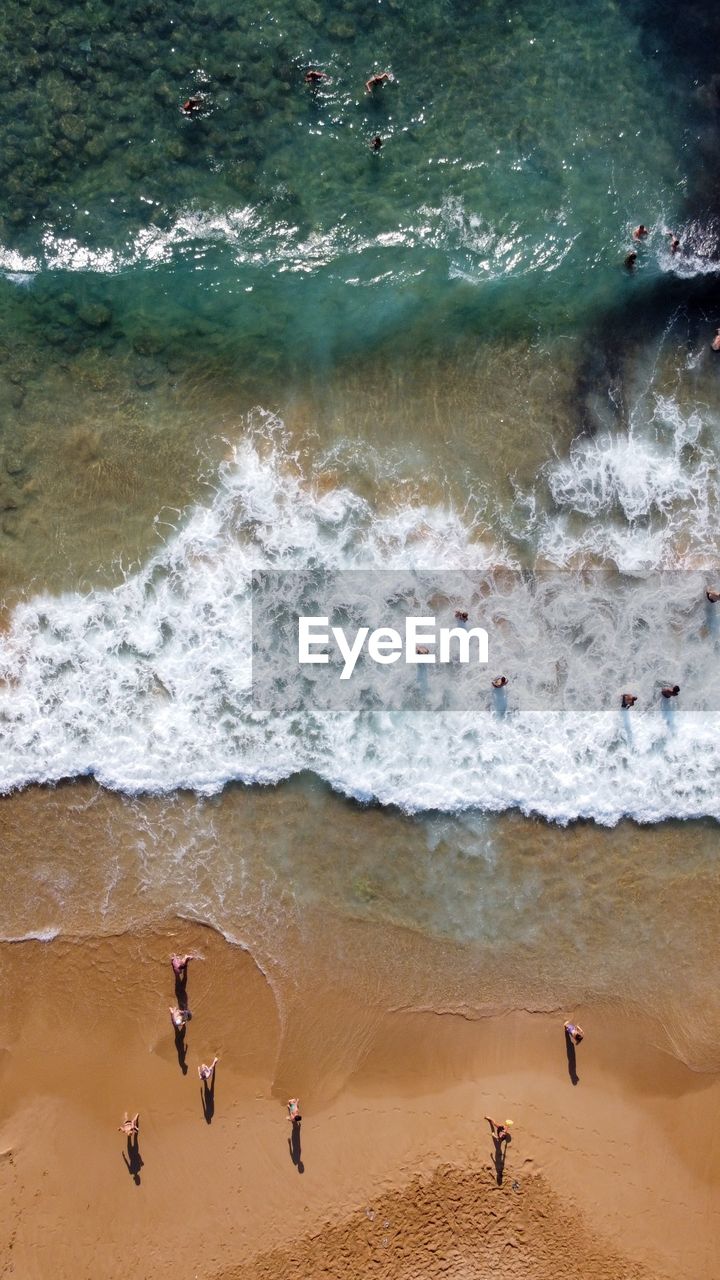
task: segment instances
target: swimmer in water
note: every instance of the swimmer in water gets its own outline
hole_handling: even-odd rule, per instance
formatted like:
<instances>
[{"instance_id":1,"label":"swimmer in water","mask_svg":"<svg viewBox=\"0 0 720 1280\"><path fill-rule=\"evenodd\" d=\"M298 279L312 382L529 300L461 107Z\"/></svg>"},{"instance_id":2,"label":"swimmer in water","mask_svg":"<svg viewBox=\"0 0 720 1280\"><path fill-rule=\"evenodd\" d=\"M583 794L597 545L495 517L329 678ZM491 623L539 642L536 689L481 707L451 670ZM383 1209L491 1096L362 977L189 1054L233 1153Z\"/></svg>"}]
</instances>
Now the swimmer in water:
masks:
<instances>
[{"instance_id":1,"label":"swimmer in water","mask_svg":"<svg viewBox=\"0 0 720 1280\"><path fill-rule=\"evenodd\" d=\"M306 72L304 77L305 83L313 87L317 86L323 82L329 80L327 73L314 69L308 69Z\"/></svg>"},{"instance_id":2,"label":"swimmer in water","mask_svg":"<svg viewBox=\"0 0 720 1280\"><path fill-rule=\"evenodd\" d=\"M462 610L455 610L454 616L456 620L463 622L467 622L469 616L468 611Z\"/></svg>"},{"instance_id":3,"label":"swimmer in water","mask_svg":"<svg viewBox=\"0 0 720 1280\"><path fill-rule=\"evenodd\" d=\"M707 601L711 604L717 604L720 600L720 592L708 589L707 588L705 593Z\"/></svg>"},{"instance_id":4,"label":"swimmer in water","mask_svg":"<svg viewBox=\"0 0 720 1280\"><path fill-rule=\"evenodd\" d=\"M711 347L713 351L720 351L720 327L716 332L716 336L712 339L711 343Z\"/></svg>"},{"instance_id":5,"label":"swimmer in water","mask_svg":"<svg viewBox=\"0 0 720 1280\"><path fill-rule=\"evenodd\" d=\"M633 240L639 241L645 238L648 234L648 230L643 224L639 224L633 232Z\"/></svg>"},{"instance_id":6,"label":"swimmer in water","mask_svg":"<svg viewBox=\"0 0 720 1280\"><path fill-rule=\"evenodd\" d=\"M676 685L671 687L668 686L661 689L661 696L665 699L670 699L678 696L680 690L680 686Z\"/></svg>"},{"instance_id":7,"label":"swimmer in water","mask_svg":"<svg viewBox=\"0 0 720 1280\"><path fill-rule=\"evenodd\" d=\"M366 83L365 87L367 93L372 93L374 89L381 87L386 82L391 82L395 79L391 72L374 73Z\"/></svg>"},{"instance_id":8,"label":"swimmer in water","mask_svg":"<svg viewBox=\"0 0 720 1280\"><path fill-rule=\"evenodd\" d=\"M416 654L426 656L430 654L430 650L429 647L417 645L416 648Z\"/></svg>"},{"instance_id":9,"label":"swimmer in water","mask_svg":"<svg viewBox=\"0 0 720 1280\"><path fill-rule=\"evenodd\" d=\"M188 115L192 115L201 111L204 105L204 100L200 95L195 95L185 100L180 109L183 114Z\"/></svg>"},{"instance_id":10,"label":"swimmer in water","mask_svg":"<svg viewBox=\"0 0 720 1280\"><path fill-rule=\"evenodd\" d=\"M370 149L377 153L383 146L383 141L380 135L375 135L369 143Z\"/></svg>"},{"instance_id":11,"label":"swimmer in water","mask_svg":"<svg viewBox=\"0 0 720 1280\"><path fill-rule=\"evenodd\" d=\"M679 251L680 247L680 239L673 234L671 234L670 239L670 250L671 254L675 254Z\"/></svg>"},{"instance_id":12,"label":"swimmer in water","mask_svg":"<svg viewBox=\"0 0 720 1280\"><path fill-rule=\"evenodd\" d=\"M508 679L504 675L495 678L491 681L493 689L500 689L504 687L508 684Z\"/></svg>"},{"instance_id":13,"label":"swimmer in water","mask_svg":"<svg viewBox=\"0 0 720 1280\"><path fill-rule=\"evenodd\" d=\"M631 251L625 255L624 265L627 270L630 271L634 270L637 259L637 251Z\"/></svg>"},{"instance_id":14,"label":"swimmer in water","mask_svg":"<svg viewBox=\"0 0 720 1280\"><path fill-rule=\"evenodd\" d=\"M621 699L621 705L623 709L631 708L638 700L637 696L630 693L623 693Z\"/></svg>"}]
</instances>

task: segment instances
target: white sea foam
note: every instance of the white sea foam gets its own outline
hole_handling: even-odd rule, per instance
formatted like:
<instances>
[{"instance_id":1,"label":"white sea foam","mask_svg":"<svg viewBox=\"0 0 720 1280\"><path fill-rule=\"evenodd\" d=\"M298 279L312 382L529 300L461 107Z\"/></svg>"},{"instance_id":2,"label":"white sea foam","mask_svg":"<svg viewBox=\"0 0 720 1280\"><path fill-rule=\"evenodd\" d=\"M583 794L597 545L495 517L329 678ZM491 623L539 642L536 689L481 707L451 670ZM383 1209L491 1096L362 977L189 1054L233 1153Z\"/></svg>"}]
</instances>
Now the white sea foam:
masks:
<instances>
[{"instance_id":1,"label":"white sea foam","mask_svg":"<svg viewBox=\"0 0 720 1280\"><path fill-rule=\"evenodd\" d=\"M583 575L566 575L573 589L507 572L513 561L506 551L489 546L451 506L405 505L379 512L349 488L318 492L287 454L279 425L261 415L257 433L246 438L220 473L214 501L192 512L147 565L114 590L32 599L16 607L9 630L0 637L0 790L91 773L107 786L133 793L189 788L212 794L232 779L270 784L300 770L313 770L341 792L414 810L519 809L562 821L585 815L607 824L630 814L641 821L706 814L720 817L720 736L717 727L719 641L716 622L697 576L647 577L636 591L621 592L602 575L582 594ZM485 702L460 712L321 710L311 704L269 717L251 703L251 571L261 568L434 568L464 572L474 612L484 607L470 574L481 571L496 588L492 660L511 677L507 715L499 715L487 689ZM543 563L626 560L621 567L643 573L660 565L681 567L690 549L688 511L696 513L696 546L707 551L716 497L709 461L699 446L689 472L678 465L678 433L694 430L678 415L664 438L588 442L547 472L555 507L547 512L527 501ZM659 680L682 685L680 705L664 705L658 697ZM619 712L618 691L629 686L642 698L632 715ZM552 633L563 637L562 653L552 651ZM682 513L680 543L674 542L677 510ZM637 475L628 480L627 448Z\"/></svg>"}]
</instances>

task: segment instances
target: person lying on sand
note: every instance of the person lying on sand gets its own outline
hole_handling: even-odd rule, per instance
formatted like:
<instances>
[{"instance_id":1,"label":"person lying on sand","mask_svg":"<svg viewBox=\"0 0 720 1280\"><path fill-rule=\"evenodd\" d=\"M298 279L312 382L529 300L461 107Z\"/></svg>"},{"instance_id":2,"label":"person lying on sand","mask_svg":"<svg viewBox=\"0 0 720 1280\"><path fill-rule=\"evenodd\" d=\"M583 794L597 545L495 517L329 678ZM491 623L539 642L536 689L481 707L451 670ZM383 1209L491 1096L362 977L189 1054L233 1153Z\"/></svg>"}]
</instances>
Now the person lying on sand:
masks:
<instances>
[{"instance_id":1,"label":"person lying on sand","mask_svg":"<svg viewBox=\"0 0 720 1280\"><path fill-rule=\"evenodd\" d=\"M206 1082L209 1086L213 1076L216 1065L219 1060L217 1056L215 1057L210 1065L202 1064L198 1067L198 1072L200 1080Z\"/></svg>"},{"instance_id":2,"label":"person lying on sand","mask_svg":"<svg viewBox=\"0 0 720 1280\"><path fill-rule=\"evenodd\" d=\"M660 690L662 698L669 699L675 697L680 693L680 686L676 685L672 687L664 687Z\"/></svg>"},{"instance_id":3,"label":"person lying on sand","mask_svg":"<svg viewBox=\"0 0 720 1280\"><path fill-rule=\"evenodd\" d=\"M507 1120L503 1123L496 1122L490 1116L486 1115L485 1118L490 1125L493 1136L498 1142L510 1141L511 1137L509 1130L513 1124L513 1120Z\"/></svg>"},{"instance_id":4,"label":"person lying on sand","mask_svg":"<svg viewBox=\"0 0 720 1280\"><path fill-rule=\"evenodd\" d=\"M492 687L496 689L500 689L504 687L508 684L508 679L504 675L494 678L492 681Z\"/></svg>"},{"instance_id":5,"label":"person lying on sand","mask_svg":"<svg viewBox=\"0 0 720 1280\"><path fill-rule=\"evenodd\" d=\"M300 1124L302 1117L299 1108L299 1098L290 1098L287 1103L288 1111L288 1120L294 1124Z\"/></svg>"},{"instance_id":6,"label":"person lying on sand","mask_svg":"<svg viewBox=\"0 0 720 1280\"><path fill-rule=\"evenodd\" d=\"M564 1030L574 1046L576 1046L581 1042L584 1037L584 1033L578 1025L566 1020L564 1024Z\"/></svg>"},{"instance_id":7,"label":"person lying on sand","mask_svg":"<svg viewBox=\"0 0 720 1280\"><path fill-rule=\"evenodd\" d=\"M638 700L637 695L636 695L627 692L622 694L621 699L621 705L624 710L633 706Z\"/></svg>"},{"instance_id":8,"label":"person lying on sand","mask_svg":"<svg viewBox=\"0 0 720 1280\"><path fill-rule=\"evenodd\" d=\"M170 1007L171 1020L176 1031L182 1031L187 1023L191 1020L192 1015L189 1009L182 1009L176 1006Z\"/></svg>"},{"instance_id":9,"label":"person lying on sand","mask_svg":"<svg viewBox=\"0 0 720 1280\"><path fill-rule=\"evenodd\" d=\"M139 1132L139 1113L137 1113L130 1119L127 1112L125 1112L123 1123L119 1127L119 1131L130 1137Z\"/></svg>"}]
</instances>

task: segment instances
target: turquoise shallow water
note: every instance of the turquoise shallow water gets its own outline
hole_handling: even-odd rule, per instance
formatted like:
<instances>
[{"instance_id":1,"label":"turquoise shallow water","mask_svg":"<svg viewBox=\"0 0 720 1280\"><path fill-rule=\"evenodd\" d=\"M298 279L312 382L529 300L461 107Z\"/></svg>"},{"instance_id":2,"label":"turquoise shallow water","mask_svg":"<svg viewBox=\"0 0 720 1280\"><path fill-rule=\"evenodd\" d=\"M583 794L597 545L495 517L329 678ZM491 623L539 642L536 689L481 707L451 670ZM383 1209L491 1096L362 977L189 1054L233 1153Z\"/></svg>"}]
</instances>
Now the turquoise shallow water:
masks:
<instances>
[{"instance_id":1,"label":"turquoise shallow water","mask_svg":"<svg viewBox=\"0 0 720 1280\"><path fill-rule=\"evenodd\" d=\"M632 226L641 220L660 229L640 263L644 288L666 269L664 228L680 229L714 116L703 91L704 31L691 51L667 42L671 7L611 3L397 3L290 4L235 12L207 0L174 9L158 4L5 6L5 42L13 64L0 131L2 263L14 275L1 300L6 317L56 353L129 345L146 355L195 362L209 356L278 376L312 367L325 372L393 342L420 352L477 337L532 335L582 326L625 300L628 282L619 268ZM369 96L363 86L370 71L389 68L396 80ZM302 82L307 65L321 66L331 78L313 93ZM203 114L187 119L178 110L186 95L206 94ZM376 131L386 140L378 156L367 145Z\"/></svg>"}]
</instances>

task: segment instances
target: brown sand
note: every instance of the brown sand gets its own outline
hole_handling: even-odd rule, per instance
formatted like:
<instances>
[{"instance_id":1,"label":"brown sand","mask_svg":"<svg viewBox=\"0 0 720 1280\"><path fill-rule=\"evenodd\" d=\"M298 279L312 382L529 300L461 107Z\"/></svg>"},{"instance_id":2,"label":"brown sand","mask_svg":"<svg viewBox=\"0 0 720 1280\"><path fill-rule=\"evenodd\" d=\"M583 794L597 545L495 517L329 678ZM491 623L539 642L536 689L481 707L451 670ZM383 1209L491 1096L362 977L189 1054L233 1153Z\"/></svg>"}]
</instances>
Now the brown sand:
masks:
<instances>
[{"instance_id":1,"label":"brown sand","mask_svg":"<svg viewBox=\"0 0 720 1280\"><path fill-rule=\"evenodd\" d=\"M692 1072L657 1046L661 1032L612 1007L571 1010L588 1033L577 1054L578 1085L570 1081L561 1017L522 1013L478 1020L420 1012L390 1013L353 1000L353 991L307 990L298 977L292 988L273 990L250 955L210 931L187 927L181 933L5 945L0 953L4 1002L0 1024L2 1088L0 1275L80 1280L126 1277L258 1280L375 1275L388 1278L581 1277L637 1280L713 1276L720 1235L717 1189L720 1160L720 1077ZM190 965L187 1075L179 1067L167 1008L174 1002L169 953L187 945L205 957ZM501 1186L498 1182L486 1113L515 1120ZM127 1144L117 1129L125 1111L140 1110L140 1168L134 1179L124 1162ZM212 1122L204 1119L196 1066L220 1054ZM297 1090L302 1100L301 1152L292 1159L284 1100ZM338 1059L346 1065L334 1076L315 1067Z\"/></svg>"}]
</instances>

